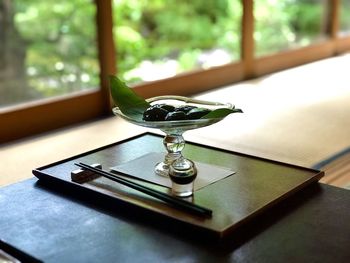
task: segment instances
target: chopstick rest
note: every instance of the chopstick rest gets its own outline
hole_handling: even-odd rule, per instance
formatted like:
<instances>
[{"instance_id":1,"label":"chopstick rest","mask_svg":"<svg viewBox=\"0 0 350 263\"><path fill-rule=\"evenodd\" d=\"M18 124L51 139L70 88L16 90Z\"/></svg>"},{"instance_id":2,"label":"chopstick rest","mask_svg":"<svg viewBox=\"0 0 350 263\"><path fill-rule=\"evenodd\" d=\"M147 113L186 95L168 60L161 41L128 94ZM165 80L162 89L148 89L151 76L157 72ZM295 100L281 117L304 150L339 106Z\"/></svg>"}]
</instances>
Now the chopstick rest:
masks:
<instances>
[{"instance_id":1,"label":"chopstick rest","mask_svg":"<svg viewBox=\"0 0 350 263\"><path fill-rule=\"evenodd\" d=\"M195 204L176 197L151 188L145 186L118 176L114 174L108 172L91 166L83 163L76 163L74 164L82 168L98 174L111 180L139 191L153 197L163 201L168 204L169 204L178 209L194 214L205 217L212 217L212 210Z\"/></svg>"},{"instance_id":2,"label":"chopstick rest","mask_svg":"<svg viewBox=\"0 0 350 263\"><path fill-rule=\"evenodd\" d=\"M73 182L80 183L80 184L83 183L93 180L99 177L100 177L100 175L96 173L85 169L79 168L80 169L73 170L71 173L71 179ZM94 163L96 164L91 164L91 167L102 169L102 165L98 163Z\"/></svg>"}]
</instances>

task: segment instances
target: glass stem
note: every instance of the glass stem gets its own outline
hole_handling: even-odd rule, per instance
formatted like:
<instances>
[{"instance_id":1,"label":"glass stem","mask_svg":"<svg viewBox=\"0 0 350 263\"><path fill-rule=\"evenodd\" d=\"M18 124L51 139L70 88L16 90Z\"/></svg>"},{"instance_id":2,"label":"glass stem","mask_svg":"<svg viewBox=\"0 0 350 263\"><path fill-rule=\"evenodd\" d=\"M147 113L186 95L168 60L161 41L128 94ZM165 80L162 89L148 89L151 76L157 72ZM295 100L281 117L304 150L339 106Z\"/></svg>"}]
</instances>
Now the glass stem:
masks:
<instances>
[{"instance_id":1,"label":"glass stem","mask_svg":"<svg viewBox=\"0 0 350 263\"><path fill-rule=\"evenodd\" d=\"M172 162L182 157L182 153L181 152L183 149L185 145L185 141L182 135L183 134L168 134L163 138L163 143L168 153L165 157L164 163L169 166Z\"/></svg>"}]
</instances>

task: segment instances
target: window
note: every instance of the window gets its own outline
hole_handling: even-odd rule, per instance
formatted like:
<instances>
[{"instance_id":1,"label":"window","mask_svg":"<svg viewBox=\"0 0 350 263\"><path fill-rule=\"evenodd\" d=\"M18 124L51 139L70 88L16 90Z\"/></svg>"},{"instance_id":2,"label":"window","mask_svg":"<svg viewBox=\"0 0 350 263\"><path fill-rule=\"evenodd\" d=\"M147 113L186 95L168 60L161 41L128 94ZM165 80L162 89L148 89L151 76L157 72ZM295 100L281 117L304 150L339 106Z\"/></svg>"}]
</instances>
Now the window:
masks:
<instances>
[{"instance_id":1,"label":"window","mask_svg":"<svg viewBox=\"0 0 350 263\"><path fill-rule=\"evenodd\" d=\"M156 0L78 0L72 1L36 0L0 0L0 143L86 120L111 114L109 102L108 75L116 73L130 83L142 97L170 94L188 95L331 56L350 50L350 34L337 32L349 32L350 26L348 18L349 0L311 0L208 0L204 6L201 0L186 1Z\"/></svg>"},{"instance_id":2,"label":"window","mask_svg":"<svg viewBox=\"0 0 350 263\"><path fill-rule=\"evenodd\" d=\"M9 25L2 34L3 40L0 45L2 45L0 57L2 61L0 71L1 75L0 90L0 108L25 102L63 95L89 89L96 89L99 85L99 69L97 55L95 21L96 6L88 0L62 1L48 0L44 1L36 0L17 0L15 1L3 1L2 16Z\"/></svg>"},{"instance_id":3,"label":"window","mask_svg":"<svg viewBox=\"0 0 350 263\"><path fill-rule=\"evenodd\" d=\"M317 0L319 1L309 0L255 0L254 12L256 27L255 25L254 37L256 44L256 54L259 56L276 53L277 52L307 46L317 41L324 39L326 35L326 23L327 19L326 12L326 0Z\"/></svg>"},{"instance_id":4,"label":"window","mask_svg":"<svg viewBox=\"0 0 350 263\"><path fill-rule=\"evenodd\" d=\"M116 45L118 52L118 75L129 83L151 81L172 77L178 74L193 70L210 68L227 64L240 60L240 47L241 31L240 24L242 12L240 0L208 1L204 5L202 0L184 1L162 0L132 1L128 0L114 0L115 34Z\"/></svg>"},{"instance_id":5,"label":"window","mask_svg":"<svg viewBox=\"0 0 350 263\"><path fill-rule=\"evenodd\" d=\"M106 1L77 0L73 1L7 0L0 0L0 121L1 125L0 134L0 143L97 117L104 115L109 111L108 101L105 76L114 72L113 50L109 49L107 32L106 25L110 16L110 3ZM113 64L106 61L104 52L108 52L109 59L113 60Z\"/></svg>"}]
</instances>

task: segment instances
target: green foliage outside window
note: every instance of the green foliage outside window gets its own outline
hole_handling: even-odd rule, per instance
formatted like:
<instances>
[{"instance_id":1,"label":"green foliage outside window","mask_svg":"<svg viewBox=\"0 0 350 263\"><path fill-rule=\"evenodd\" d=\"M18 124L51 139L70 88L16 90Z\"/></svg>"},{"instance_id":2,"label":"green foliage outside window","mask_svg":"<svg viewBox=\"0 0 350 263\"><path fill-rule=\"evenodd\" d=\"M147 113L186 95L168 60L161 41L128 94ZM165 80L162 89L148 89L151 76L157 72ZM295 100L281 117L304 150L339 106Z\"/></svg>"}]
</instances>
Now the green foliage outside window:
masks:
<instances>
[{"instance_id":1,"label":"green foliage outside window","mask_svg":"<svg viewBox=\"0 0 350 263\"><path fill-rule=\"evenodd\" d=\"M230 62L240 58L240 40L242 7L239 0L208 0L204 5L202 0L183 1L163 0L146 0L140 1L114 0L114 13L116 30L115 37L117 44L119 74L129 81L140 81L140 76L130 74L132 70L146 60L167 68L167 63L171 60L177 61L177 73L198 68L205 68L206 66L201 64L200 58L204 53L219 49L227 53Z\"/></svg>"},{"instance_id":2,"label":"green foliage outside window","mask_svg":"<svg viewBox=\"0 0 350 263\"><path fill-rule=\"evenodd\" d=\"M340 29L341 33L349 35L350 33L350 0L343 0L341 1L340 24Z\"/></svg>"},{"instance_id":3,"label":"green foliage outside window","mask_svg":"<svg viewBox=\"0 0 350 263\"><path fill-rule=\"evenodd\" d=\"M28 79L28 85L36 90L36 93L40 96L46 97L64 94L87 88L97 87L99 83L98 73L99 69L97 60L95 19L95 6L88 0L61 1L49 0L42 1L40 0L15 0L16 13L14 19L16 27L20 35L24 42L24 48L26 48L26 58L25 63Z\"/></svg>"},{"instance_id":4,"label":"green foliage outside window","mask_svg":"<svg viewBox=\"0 0 350 263\"><path fill-rule=\"evenodd\" d=\"M261 55L270 54L286 50L297 47L306 46L319 39L324 37L325 28L326 4L326 0L256 0L254 13L255 17L255 31L254 35L256 43L256 55Z\"/></svg>"}]
</instances>

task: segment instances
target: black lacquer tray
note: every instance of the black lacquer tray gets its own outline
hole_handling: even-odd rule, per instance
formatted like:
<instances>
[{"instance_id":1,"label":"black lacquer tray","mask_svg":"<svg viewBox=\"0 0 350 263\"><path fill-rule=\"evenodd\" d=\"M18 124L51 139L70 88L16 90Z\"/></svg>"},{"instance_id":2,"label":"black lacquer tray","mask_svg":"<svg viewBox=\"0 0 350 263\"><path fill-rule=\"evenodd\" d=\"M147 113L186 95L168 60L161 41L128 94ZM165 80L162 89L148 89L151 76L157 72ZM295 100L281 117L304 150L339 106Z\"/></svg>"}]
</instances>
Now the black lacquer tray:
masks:
<instances>
[{"instance_id":1,"label":"black lacquer tray","mask_svg":"<svg viewBox=\"0 0 350 263\"><path fill-rule=\"evenodd\" d=\"M85 193L90 197L104 195L111 202L130 205L153 215L158 215L171 222L178 221L194 228L209 232L218 237L224 237L248 220L269 209L275 204L306 186L317 181L323 176L323 172L311 169L283 163L194 143L187 142L183 154L194 161L227 168L236 173L200 189L196 191L191 201L199 205L213 210L213 216L209 218L204 218L192 215L146 195L120 185L105 178L98 178L82 184L71 181L71 171L78 168L73 163L82 162L90 164L95 163L101 163L104 169L131 161L151 152L164 152L162 141L162 136L147 132L137 136L50 164L33 170L33 174L42 181L48 183L60 182L81 189L86 189ZM169 188L144 182L144 184L164 192L169 192ZM143 167L140 167L140 177L142 177Z\"/></svg>"}]
</instances>

